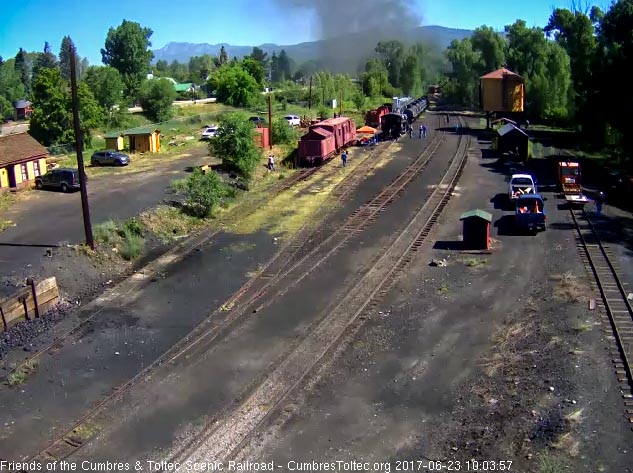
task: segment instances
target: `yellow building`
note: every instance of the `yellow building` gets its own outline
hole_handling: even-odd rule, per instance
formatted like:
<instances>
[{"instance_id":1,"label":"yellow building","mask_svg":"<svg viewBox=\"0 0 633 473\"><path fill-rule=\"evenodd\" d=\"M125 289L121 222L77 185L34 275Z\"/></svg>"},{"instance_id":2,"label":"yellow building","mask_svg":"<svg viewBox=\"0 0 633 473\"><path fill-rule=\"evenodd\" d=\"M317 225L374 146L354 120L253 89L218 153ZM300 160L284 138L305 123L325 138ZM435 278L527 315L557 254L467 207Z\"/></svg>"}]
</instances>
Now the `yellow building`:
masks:
<instances>
[{"instance_id":1,"label":"yellow building","mask_svg":"<svg viewBox=\"0 0 633 473\"><path fill-rule=\"evenodd\" d=\"M505 68L502 68L485 75L480 78L480 107L487 112L523 112L525 103L525 93L524 78Z\"/></svg>"},{"instance_id":2,"label":"yellow building","mask_svg":"<svg viewBox=\"0 0 633 473\"><path fill-rule=\"evenodd\" d=\"M114 133L109 133L104 136L105 140L105 149L120 151L124 149L124 138L122 133L116 132L112 132Z\"/></svg>"},{"instance_id":3,"label":"yellow building","mask_svg":"<svg viewBox=\"0 0 633 473\"><path fill-rule=\"evenodd\" d=\"M146 152L155 153L160 151L160 131L149 127L145 128L144 127L126 130L123 134L129 138L129 149L131 153L142 153Z\"/></svg>"},{"instance_id":4,"label":"yellow building","mask_svg":"<svg viewBox=\"0 0 633 473\"><path fill-rule=\"evenodd\" d=\"M27 133L8 134L0 137L0 191L29 187L33 185L35 178L46 173L47 171L46 159L49 151Z\"/></svg>"}]
</instances>

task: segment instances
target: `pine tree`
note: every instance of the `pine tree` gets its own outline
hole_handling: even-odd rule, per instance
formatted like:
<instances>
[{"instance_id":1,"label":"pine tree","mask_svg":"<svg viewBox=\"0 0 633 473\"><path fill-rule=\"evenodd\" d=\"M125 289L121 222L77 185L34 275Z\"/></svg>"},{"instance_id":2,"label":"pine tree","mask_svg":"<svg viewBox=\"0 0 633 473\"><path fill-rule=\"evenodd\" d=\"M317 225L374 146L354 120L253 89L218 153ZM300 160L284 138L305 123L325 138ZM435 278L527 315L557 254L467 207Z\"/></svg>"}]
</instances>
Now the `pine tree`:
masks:
<instances>
[{"instance_id":1,"label":"pine tree","mask_svg":"<svg viewBox=\"0 0 633 473\"><path fill-rule=\"evenodd\" d=\"M64 36L61 43L60 51L59 55L60 65L60 69L62 77L65 81L70 81L70 63L74 46L72 39L68 36Z\"/></svg>"},{"instance_id":2,"label":"pine tree","mask_svg":"<svg viewBox=\"0 0 633 473\"><path fill-rule=\"evenodd\" d=\"M228 62L228 55L224 46L222 46L219 54L218 61L220 66Z\"/></svg>"},{"instance_id":3,"label":"pine tree","mask_svg":"<svg viewBox=\"0 0 633 473\"><path fill-rule=\"evenodd\" d=\"M26 59L26 52L21 47L15 58L14 69L19 73L20 79L25 89L26 94L29 95L31 90L31 83L30 76Z\"/></svg>"}]
</instances>

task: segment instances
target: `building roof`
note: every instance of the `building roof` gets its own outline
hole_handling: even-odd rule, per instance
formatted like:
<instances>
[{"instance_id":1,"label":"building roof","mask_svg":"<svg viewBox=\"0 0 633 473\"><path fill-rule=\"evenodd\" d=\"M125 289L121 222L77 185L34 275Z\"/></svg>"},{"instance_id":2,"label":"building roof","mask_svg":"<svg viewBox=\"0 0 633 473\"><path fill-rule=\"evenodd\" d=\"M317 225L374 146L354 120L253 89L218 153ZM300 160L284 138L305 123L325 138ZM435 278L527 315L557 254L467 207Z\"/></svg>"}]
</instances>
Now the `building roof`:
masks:
<instances>
[{"instance_id":1,"label":"building roof","mask_svg":"<svg viewBox=\"0 0 633 473\"><path fill-rule=\"evenodd\" d=\"M501 68L497 70L489 73L481 77L481 79L502 79L509 76L514 78L523 79L522 77L506 68Z\"/></svg>"},{"instance_id":2,"label":"building roof","mask_svg":"<svg viewBox=\"0 0 633 473\"><path fill-rule=\"evenodd\" d=\"M16 101L14 106L16 109L20 109L29 107L33 104L29 101L27 100L19 100L17 101Z\"/></svg>"},{"instance_id":3,"label":"building roof","mask_svg":"<svg viewBox=\"0 0 633 473\"><path fill-rule=\"evenodd\" d=\"M0 166L11 164L16 164L45 156L48 154L48 150L27 133L18 133L0 136Z\"/></svg>"},{"instance_id":4,"label":"building roof","mask_svg":"<svg viewBox=\"0 0 633 473\"><path fill-rule=\"evenodd\" d=\"M515 131L520 133L526 137L527 138L528 137L527 133L523 130L517 127L511 123L507 123L507 124L500 128L497 132L500 136L504 136Z\"/></svg>"},{"instance_id":5,"label":"building roof","mask_svg":"<svg viewBox=\"0 0 633 473\"><path fill-rule=\"evenodd\" d=\"M179 84L175 84L174 87L177 92L185 92L189 90L194 87L195 87L193 83L181 83Z\"/></svg>"},{"instance_id":6,"label":"building roof","mask_svg":"<svg viewBox=\"0 0 633 473\"><path fill-rule=\"evenodd\" d=\"M159 132L161 131L157 129L152 127L137 127L139 128L135 128L124 131L123 134L124 136L135 135L149 135L155 132Z\"/></svg>"},{"instance_id":7,"label":"building roof","mask_svg":"<svg viewBox=\"0 0 633 473\"><path fill-rule=\"evenodd\" d=\"M106 133L104 136L105 139L117 138L124 135L123 134L122 132L109 132L111 133Z\"/></svg>"},{"instance_id":8,"label":"building roof","mask_svg":"<svg viewBox=\"0 0 633 473\"><path fill-rule=\"evenodd\" d=\"M463 220L468 218L477 217L485 220L489 222L493 221L492 220L492 214L489 213L485 211L479 209L475 209L464 213L461 215L460 220Z\"/></svg>"}]
</instances>

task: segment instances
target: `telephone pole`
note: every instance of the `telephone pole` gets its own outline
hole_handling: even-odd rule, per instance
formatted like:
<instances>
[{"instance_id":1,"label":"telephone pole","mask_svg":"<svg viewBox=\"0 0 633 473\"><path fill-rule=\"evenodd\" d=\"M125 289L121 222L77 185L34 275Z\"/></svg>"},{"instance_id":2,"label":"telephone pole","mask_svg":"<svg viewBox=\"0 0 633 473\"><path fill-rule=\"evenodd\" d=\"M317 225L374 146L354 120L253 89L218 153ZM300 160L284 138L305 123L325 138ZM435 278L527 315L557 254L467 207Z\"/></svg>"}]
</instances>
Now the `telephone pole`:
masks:
<instances>
[{"instance_id":1,"label":"telephone pole","mask_svg":"<svg viewBox=\"0 0 633 473\"><path fill-rule=\"evenodd\" d=\"M76 142L76 148L79 176L80 188L86 243L91 249L95 248L90 217L86 181L86 177L83 156L83 138L80 125L78 96L77 91L76 64L76 51L73 45L71 52L70 68L71 76L71 92L74 130Z\"/></svg>"},{"instance_id":2,"label":"telephone pole","mask_svg":"<svg viewBox=\"0 0 633 473\"><path fill-rule=\"evenodd\" d=\"M269 146L272 151L273 145L273 136L272 129L273 131L272 112L272 101L271 94L269 94L268 97L268 116L269 126L268 130L269 138Z\"/></svg>"},{"instance_id":3,"label":"telephone pole","mask_svg":"<svg viewBox=\"0 0 633 473\"><path fill-rule=\"evenodd\" d=\"M310 77L309 90L309 96L308 107L309 111L311 109L312 95L312 76Z\"/></svg>"}]
</instances>

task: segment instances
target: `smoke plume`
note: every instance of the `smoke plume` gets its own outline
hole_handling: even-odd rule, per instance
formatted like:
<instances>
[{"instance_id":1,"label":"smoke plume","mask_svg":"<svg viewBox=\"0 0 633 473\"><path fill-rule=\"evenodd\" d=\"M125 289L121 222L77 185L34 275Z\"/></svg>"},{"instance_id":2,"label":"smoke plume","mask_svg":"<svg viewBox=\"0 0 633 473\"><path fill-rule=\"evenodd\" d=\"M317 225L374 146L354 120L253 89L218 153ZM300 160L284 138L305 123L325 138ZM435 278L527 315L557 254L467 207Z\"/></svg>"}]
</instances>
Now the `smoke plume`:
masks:
<instances>
[{"instance_id":1,"label":"smoke plume","mask_svg":"<svg viewBox=\"0 0 633 473\"><path fill-rule=\"evenodd\" d=\"M281 9L290 13L301 11L312 11L315 17L316 27L321 39L326 41L321 44L320 60L334 70L350 70L350 59L357 63L370 54L379 41L389 39L406 39L408 30L421 24L422 16L414 0L275 0ZM346 36L344 41L337 41L336 37ZM356 63L351 67L355 69Z\"/></svg>"}]
</instances>

